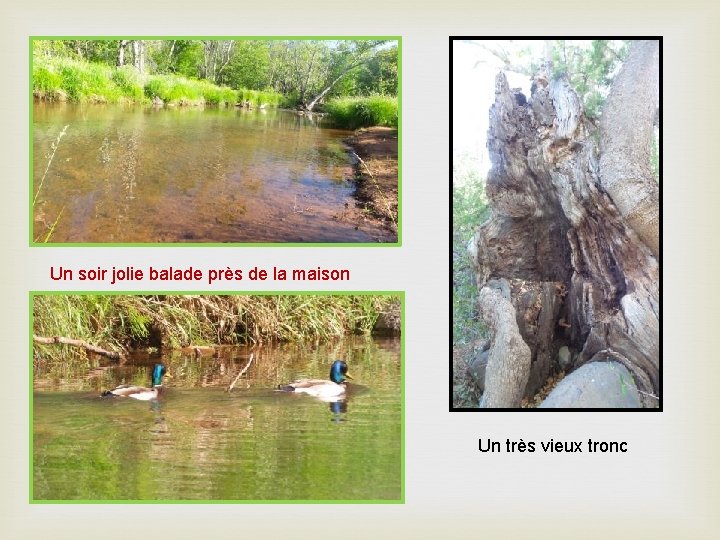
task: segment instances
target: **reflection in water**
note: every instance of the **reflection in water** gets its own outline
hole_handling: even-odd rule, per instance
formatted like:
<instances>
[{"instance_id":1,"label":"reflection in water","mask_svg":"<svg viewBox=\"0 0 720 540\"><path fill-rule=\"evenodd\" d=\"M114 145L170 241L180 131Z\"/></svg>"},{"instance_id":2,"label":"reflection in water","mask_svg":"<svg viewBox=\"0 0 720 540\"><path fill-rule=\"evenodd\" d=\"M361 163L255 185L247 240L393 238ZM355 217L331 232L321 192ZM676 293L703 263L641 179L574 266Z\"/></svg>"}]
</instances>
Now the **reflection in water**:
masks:
<instances>
[{"instance_id":1,"label":"reflection in water","mask_svg":"<svg viewBox=\"0 0 720 540\"><path fill-rule=\"evenodd\" d=\"M386 232L362 220L355 206L350 159L342 141L350 132L324 127L323 123L285 111L262 112L230 109L162 108L37 103L34 107L33 131L34 192L39 191L34 209L34 237L41 238L54 223L51 242L359 242L388 241ZM48 169L49 156L62 128L67 125L67 131L58 144ZM47 168L48 172L40 189L40 182Z\"/></svg>"},{"instance_id":2,"label":"reflection in water","mask_svg":"<svg viewBox=\"0 0 720 540\"><path fill-rule=\"evenodd\" d=\"M73 374L38 362L34 376L33 421L33 499L38 500L398 500L401 493L401 420L402 416L399 341L355 338L313 347L289 346L253 350L256 360L231 393L226 389L246 363L250 352L244 348L227 349L217 359L178 355L159 358L138 357L126 365L103 370L78 367ZM278 383L325 372L329 358L346 357L356 383L351 384L345 398L327 403L307 395L275 391ZM167 392L157 400L146 402L124 399L100 399L101 390L120 384L144 383L158 360L166 364L173 378L167 381Z\"/></svg>"},{"instance_id":3,"label":"reflection in water","mask_svg":"<svg viewBox=\"0 0 720 540\"><path fill-rule=\"evenodd\" d=\"M332 422L338 423L344 421L344 413L347 413L348 405L347 407L347 403L344 399L329 403L329 408L332 415Z\"/></svg>"}]
</instances>

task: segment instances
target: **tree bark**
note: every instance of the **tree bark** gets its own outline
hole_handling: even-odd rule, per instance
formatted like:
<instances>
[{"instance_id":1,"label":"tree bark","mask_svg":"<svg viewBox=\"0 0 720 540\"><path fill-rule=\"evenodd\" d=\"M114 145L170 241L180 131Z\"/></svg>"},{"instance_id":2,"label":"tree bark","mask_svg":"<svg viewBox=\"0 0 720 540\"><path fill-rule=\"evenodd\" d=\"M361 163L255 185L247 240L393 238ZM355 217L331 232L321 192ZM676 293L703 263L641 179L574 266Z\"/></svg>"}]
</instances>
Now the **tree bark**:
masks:
<instances>
[{"instance_id":1,"label":"tree bark","mask_svg":"<svg viewBox=\"0 0 720 540\"><path fill-rule=\"evenodd\" d=\"M599 151L591 124L585 120L580 100L565 79L549 81L546 73L535 76L530 103L509 87L504 74L497 75L496 100L491 108L488 144L492 166L485 186L493 216L479 228L473 243L481 310L487 321L507 321L501 325L491 322L491 357L504 364L507 372L526 362L523 347L505 345L507 332L513 329L506 316L514 310L518 334L529 350L528 379L493 376L488 359L485 387L481 407L516 406L518 395L533 396L549 377L560 369L556 359L559 348L566 345L574 354L574 369L594 360L617 361L629 369L642 396L659 395L659 283L658 242L653 243L653 216L659 216L658 200L632 197L639 175L650 162L650 154L626 152L624 146L652 132L656 101L647 106L653 114L645 114L645 102L653 93L657 78L646 76L657 62L651 46L643 43L632 46L628 63L618 77L624 91L633 96L624 108L616 104L624 95L613 87L602 132L602 155ZM505 281L510 292L508 302L489 302L497 282ZM658 401L646 396L644 406L656 406ZM631 70L641 71L640 77L622 74Z\"/></svg>"},{"instance_id":2,"label":"tree bark","mask_svg":"<svg viewBox=\"0 0 720 540\"><path fill-rule=\"evenodd\" d=\"M132 40L133 56L133 64L139 73L144 73L144 62L145 48L143 40Z\"/></svg>"},{"instance_id":3,"label":"tree bark","mask_svg":"<svg viewBox=\"0 0 720 540\"><path fill-rule=\"evenodd\" d=\"M659 189L651 167L651 156L657 112L659 108L659 41L638 41L633 44L627 60L615 79L600 121L602 155L600 159L600 172L602 184L626 221L657 257L659 252ZM632 115L626 114L628 109L633 111Z\"/></svg>"},{"instance_id":4,"label":"tree bark","mask_svg":"<svg viewBox=\"0 0 720 540\"><path fill-rule=\"evenodd\" d=\"M117 66L121 67L125 65L125 51L129 40L120 40L119 42L118 51Z\"/></svg>"}]
</instances>

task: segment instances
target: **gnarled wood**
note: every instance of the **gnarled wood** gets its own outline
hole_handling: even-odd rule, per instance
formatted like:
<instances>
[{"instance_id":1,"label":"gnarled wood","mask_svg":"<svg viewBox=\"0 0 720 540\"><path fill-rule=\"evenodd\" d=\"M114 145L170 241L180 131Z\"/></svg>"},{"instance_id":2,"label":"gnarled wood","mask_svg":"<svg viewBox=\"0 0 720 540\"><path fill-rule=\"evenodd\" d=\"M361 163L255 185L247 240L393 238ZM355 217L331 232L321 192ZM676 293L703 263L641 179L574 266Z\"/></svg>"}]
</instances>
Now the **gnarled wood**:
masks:
<instances>
[{"instance_id":1,"label":"gnarled wood","mask_svg":"<svg viewBox=\"0 0 720 540\"><path fill-rule=\"evenodd\" d=\"M526 363L526 350L514 343L511 348L506 345L513 327L497 313L515 313L515 327L529 353L528 380L519 395L534 395L551 373L560 369L554 360L561 345L579 352L574 367L586 364L602 351L604 359L619 361L632 373L640 393L657 395L659 384L659 268L653 247L630 213L622 213L601 177L601 157L593 135L594 127L584 119L580 100L565 79L550 81L542 74L535 78L530 102L518 98L518 91L510 89L502 72L496 79L496 100L491 108L488 144L492 166L485 189L494 215L480 227L471 248L475 258L481 311L489 310L490 331L502 334L493 336L485 380L486 393L499 387L507 395L492 394L492 402L516 403L518 390L509 387L505 374L497 384L492 378ZM509 295L502 303L488 283L507 282ZM633 124L624 121L620 140L632 140ZM629 190L618 177L614 194ZM651 134L655 104L646 120ZM602 136L611 139L616 130L608 128ZM618 148L615 142L606 141L603 148ZM491 366L493 358L507 366ZM657 402L644 401L647 406L657 406ZM636 84L654 82L635 79ZM497 347L507 351L495 355ZM645 55L645 61L652 61L652 55ZM634 117L631 108L624 115Z\"/></svg>"},{"instance_id":2,"label":"gnarled wood","mask_svg":"<svg viewBox=\"0 0 720 540\"><path fill-rule=\"evenodd\" d=\"M516 320L515 310L509 299L510 295L507 282L503 280L499 282L490 282L479 293L479 303L484 320L492 330L493 336L486 368L484 393L479 405L483 408L508 408L519 407L530 372L530 350L521 337Z\"/></svg>"}]
</instances>

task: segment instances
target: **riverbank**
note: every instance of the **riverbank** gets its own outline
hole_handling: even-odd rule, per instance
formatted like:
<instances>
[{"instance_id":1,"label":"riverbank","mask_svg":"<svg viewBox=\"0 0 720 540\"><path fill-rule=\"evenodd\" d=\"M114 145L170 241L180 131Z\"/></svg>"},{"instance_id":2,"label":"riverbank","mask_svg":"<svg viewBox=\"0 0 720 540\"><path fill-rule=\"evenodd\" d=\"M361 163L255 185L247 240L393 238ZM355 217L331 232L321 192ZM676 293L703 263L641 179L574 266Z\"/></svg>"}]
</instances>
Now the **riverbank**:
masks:
<instances>
[{"instance_id":1,"label":"riverbank","mask_svg":"<svg viewBox=\"0 0 720 540\"><path fill-rule=\"evenodd\" d=\"M154 105L185 106L199 106L208 105L231 106L238 104L255 107L278 107L286 102L285 97L277 92L252 90L241 88L237 89L217 85L207 80L189 78L171 74L154 74L140 73L131 66L112 67L104 64L63 57L48 57L37 55L33 57L32 69L33 95L36 100L85 103L150 103Z\"/></svg>"},{"instance_id":2,"label":"riverbank","mask_svg":"<svg viewBox=\"0 0 720 540\"><path fill-rule=\"evenodd\" d=\"M373 95L371 96L348 96L333 98L325 105L325 109L336 126L348 129L368 128L374 126L397 128L399 120L398 109L398 97L381 95Z\"/></svg>"},{"instance_id":3,"label":"riverbank","mask_svg":"<svg viewBox=\"0 0 720 540\"><path fill-rule=\"evenodd\" d=\"M398 130L386 127L373 127L358 130L354 135L346 140L356 161L354 165L356 188L355 196L365 211L374 218L382 222L385 228L394 233L397 239L398 221L398 197L399 187L398 164Z\"/></svg>"},{"instance_id":4,"label":"riverbank","mask_svg":"<svg viewBox=\"0 0 720 540\"><path fill-rule=\"evenodd\" d=\"M119 358L134 350L154 349L159 350L190 349L200 351L215 345L253 345L270 342L325 341L352 334L398 335L400 331L400 297L392 295L129 295L64 294L60 295L35 295L33 299L33 332L36 344L34 351L35 359L66 361L83 360L89 351L111 358Z\"/></svg>"}]
</instances>

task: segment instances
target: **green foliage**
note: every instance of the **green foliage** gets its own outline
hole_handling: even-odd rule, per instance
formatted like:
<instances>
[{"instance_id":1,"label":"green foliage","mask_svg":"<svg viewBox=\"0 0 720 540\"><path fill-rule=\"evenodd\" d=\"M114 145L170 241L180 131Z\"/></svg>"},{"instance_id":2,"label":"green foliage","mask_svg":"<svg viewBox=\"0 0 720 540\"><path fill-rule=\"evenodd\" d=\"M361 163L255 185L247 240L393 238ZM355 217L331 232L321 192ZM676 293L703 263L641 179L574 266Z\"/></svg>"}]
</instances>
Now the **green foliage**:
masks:
<instances>
[{"instance_id":1,"label":"green foliage","mask_svg":"<svg viewBox=\"0 0 720 540\"><path fill-rule=\"evenodd\" d=\"M479 225L490 215L484 190L484 180L478 174L476 164L466 156L456 156L454 160L453 201L453 344L468 344L485 333L476 310L477 291L474 274L468 248L469 243Z\"/></svg>"},{"instance_id":2,"label":"green foliage","mask_svg":"<svg viewBox=\"0 0 720 540\"><path fill-rule=\"evenodd\" d=\"M145 94L151 98L161 98L165 103L180 104L199 104L203 102L203 96L201 84L195 81L175 76L152 76L148 80L144 88Z\"/></svg>"},{"instance_id":3,"label":"green foliage","mask_svg":"<svg viewBox=\"0 0 720 540\"><path fill-rule=\"evenodd\" d=\"M61 79L63 89L72 101L115 102L120 95L119 89L114 85L109 76L110 70L105 66L67 59L59 59L54 62Z\"/></svg>"},{"instance_id":4,"label":"green foliage","mask_svg":"<svg viewBox=\"0 0 720 540\"><path fill-rule=\"evenodd\" d=\"M142 101L144 94L142 79L138 72L132 66L123 66L112 71L111 79L119 89L123 96L135 101Z\"/></svg>"},{"instance_id":5,"label":"green foliage","mask_svg":"<svg viewBox=\"0 0 720 540\"><path fill-rule=\"evenodd\" d=\"M221 76L222 83L238 88L244 88L254 90L261 90L267 88L270 83L270 50L268 41L249 40L245 41L241 40L236 43L234 54Z\"/></svg>"},{"instance_id":6,"label":"green foliage","mask_svg":"<svg viewBox=\"0 0 720 540\"><path fill-rule=\"evenodd\" d=\"M241 102L250 102L253 107L257 107L262 105L266 105L272 107L277 107L285 103L283 95L268 89L264 91L242 88L238 90L238 97Z\"/></svg>"},{"instance_id":7,"label":"green foliage","mask_svg":"<svg viewBox=\"0 0 720 540\"><path fill-rule=\"evenodd\" d=\"M360 127L379 126L398 127L398 109L397 98L387 96L375 95L367 97L344 97L334 99L327 103L325 109L330 114L332 121L339 126L351 129L355 129Z\"/></svg>"},{"instance_id":8,"label":"green foliage","mask_svg":"<svg viewBox=\"0 0 720 540\"><path fill-rule=\"evenodd\" d=\"M381 50L367 63L362 66L355 72L350 80L354 85L351 93L355 95L364 95L379 94L393 96L397 96L398 86L398 50L397 45L389 48Z\"/></svg>"},{"instance_id":9,"label":"green foliage","mask_svg":"<svg viewBox=\"0 0 720 540\"><path fill-rule=\"evenodd\" d=\"M43 99L58 99L58 95L77 102L100 102L114 103L124 100L137 102L158 97L167 103L190 105L208 104L223 105L233 105L237 100L237 92L231 88L217 86L207 81L192 80L173 75L143 76L130 66L114 67L63 57L35 56L33 63L33 89L36 96ZM273 97L275 103L279 99Z\"/></svg>"},{"instance_id":10,"label":"green foliage","mask_svg":"<svg viewBox=\"0 0 720 540\"><path fill-rule=\"evenodd\" d=\"M199 67L203 59L203 47L201 43L197 41L187 40L178 40L175 45L172 58L167 68L167 72L170 72L187 77L197 77L199 74Z\"/></svg>"},{"instance_id":11,"label":"green foliage","mask_svg":"<svg viewBox=\"0 0 720 540\"><path fill-rule=\"evenodd\" d=\"M62 89L62 79L60 75L50 67L46 65L39 65L36 61L33 65L33 81L34 91L37 95L44 96L48 96L53 95L57 92Z\"/></svg>"},{"instance_id":12,"label":"green foliage","mask_svg":"<svg viewBox=\"0 0 720 540\"><path fill-rule=\"evenodd\" d=\"M131 39L125 48L125 67L116 72L120 40L33 40L33 51L36 67L33 71L37 81L34 89L38 97L51 98L61 89L71 100L113 102L122 99L141 100L140 88L150 98L157 96L172 103L231 103L231 93L223 85L236 90L255 106L263 104L270 106L307 104L329 88L324 98L353 95L396 95L398 84L398 48L391 42L379 40L141 40L145 54L145 74L133 74L131 65L135 59ZM195 84L197 77L207 78L219 87L200 87ZM172 76L168 81L157 82L160 75Z\"/></svg>"},{"instance_id":13,"label":"green foliage","mask_svg":"<svg viewBox=\"0 0 720 540\"><path fill-rule=\"evenodd\" d=\"M586 115L590 118L597 118L600 114L614 77L627 54L628 42L613 40L593 40L589 44L581 42L559 40L552 43L553 77L566 76L582 100Z\"/></svg>"}]
</instances>

